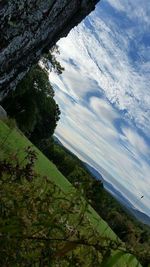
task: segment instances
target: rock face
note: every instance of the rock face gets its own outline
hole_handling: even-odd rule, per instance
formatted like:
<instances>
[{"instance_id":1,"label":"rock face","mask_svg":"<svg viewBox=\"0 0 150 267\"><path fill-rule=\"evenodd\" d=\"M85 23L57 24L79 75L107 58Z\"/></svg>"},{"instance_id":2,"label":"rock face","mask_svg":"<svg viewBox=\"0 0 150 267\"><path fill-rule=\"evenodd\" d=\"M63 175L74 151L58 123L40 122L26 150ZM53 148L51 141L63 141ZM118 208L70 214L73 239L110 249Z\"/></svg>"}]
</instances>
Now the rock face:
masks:
<instances>
[{"instance_id":1,"label":"rock face","mask_svg":"<svg viewBox=\"0 0 150 267\"><path fill-rule=\"evenodd\" d=\"M0 3L0 91L5 91L16 87L17 83L21 80L33 64L37 63L41 56L46 51L59 40L59 38L67 35L71 28L78 24L82 19L94 9L98 0L1 0Z\"/></svg>"},{"instance_id":2,"label":"rock face","mask_svg":"<svg viewBox=\"0 0 150 267\"><path fill-rule=\"evenodd\" d=\"M8 118L7 117L7 113L6 112L0 104L0 120Z\"/></svg>"}]
</instances>

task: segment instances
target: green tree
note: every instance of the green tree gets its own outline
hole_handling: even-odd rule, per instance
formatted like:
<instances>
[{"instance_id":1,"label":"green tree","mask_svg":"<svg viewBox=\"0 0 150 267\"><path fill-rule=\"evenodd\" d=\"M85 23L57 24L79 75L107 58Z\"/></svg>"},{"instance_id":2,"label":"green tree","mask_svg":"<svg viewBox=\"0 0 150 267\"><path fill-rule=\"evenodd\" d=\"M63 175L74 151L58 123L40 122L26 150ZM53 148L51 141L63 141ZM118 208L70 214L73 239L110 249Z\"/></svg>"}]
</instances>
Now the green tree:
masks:
<instances>
[{"instance_id":1,"label":"green tree","mask_svg":"<svg viewBox=\"0 0 150 267\"><path fill-rule=\"evenodd\" d=\"M41 66L35 65L32 69L20 83L15 91L11 92L7 95L5 97L1 102L2 106L6 109L9 116L15 118L17 123L19 127L34 143L38 144L42 138L48 138L52 135L54 131L60 116L60 112L59 108L54 99L54 91L49 81L48 74L45 70L40 67Z\"/></svg>"},{"instance_id":2,"label":"green tree","mask_svg":"<svg viewBox=\"0 0 150 267\"><path fill-rule=\"evenodd\" d=\"M54 45L48 53L45 53L41 60L41 62L44 66L47 71L52 71L52 70L56 72L58 75L62 74L63 70L64 72L64 67L62 67L59 61L58 62L55 55L58 54L60 54L58 47L58 45Z\"/></svg>"}]
</instances>

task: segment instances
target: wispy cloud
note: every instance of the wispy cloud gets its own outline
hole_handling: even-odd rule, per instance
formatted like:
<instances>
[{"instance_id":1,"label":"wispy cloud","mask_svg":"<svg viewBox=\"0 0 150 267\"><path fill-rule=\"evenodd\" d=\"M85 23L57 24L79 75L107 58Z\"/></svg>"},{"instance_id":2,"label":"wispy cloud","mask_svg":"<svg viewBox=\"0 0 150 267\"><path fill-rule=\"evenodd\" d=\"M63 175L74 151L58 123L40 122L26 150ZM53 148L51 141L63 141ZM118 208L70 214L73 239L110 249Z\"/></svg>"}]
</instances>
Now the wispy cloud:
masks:
<instances>
[{"instance_id":1,"label":"wispy cloud","mask_svg":"<svg viewBox=\"0 0 150 267\"><path fill-rule=\"evenodd\" d=\"M101 166L110 173L114 178L113 182L122 192L126 192L126 196L132 203L136 203L136 199L141 193L145 196L142 202L137 204L144 212L150 215L150 200L148 194L150 190L150 182L149 178L150 168L149 161L150 155L149 150L150 110L149 106L150 100L149 81L148 77L150 70L150 65L147 59L146 52L147 42L145 38L148 29L147 12L145 5L146 1L140 2L141 12L137 18L137 11L133 10L133 17L131 13L135 5L129 1L111 1L107 0L104 4L103 0L97 7L96 11L89 16L86 20L77 27L71 31L67 38L59 40L60 52L59 60L65 68L63 75L59 77L54 73L50 73L50 79L56 90L56 99L60 106L62 111L61 119L57 128L56 133L70 149L97 168ZM143 38L140 36L143 28ZM134 31L137 19L138 22Z\"/></svg>"},{"instance_id":2,"label":"wispy cloud","mask_svg":"<svg viewBox=\"0 0 150 267\"><path fill-rule=\"evenodd\" d=\"M144 27L144 28L148 25L150 25L150 21L149 17L150 11L150 6L148 2L148 0L143 0L141 3L141 0L131 1L133 0L128 0L124 1L120 0L106 0L110 5L118 11L120 12L124 12L128 18L129 17L134 23L136 19L136 23L137 21L141 27L141 22Z\"/></svg>"}]
</instances>

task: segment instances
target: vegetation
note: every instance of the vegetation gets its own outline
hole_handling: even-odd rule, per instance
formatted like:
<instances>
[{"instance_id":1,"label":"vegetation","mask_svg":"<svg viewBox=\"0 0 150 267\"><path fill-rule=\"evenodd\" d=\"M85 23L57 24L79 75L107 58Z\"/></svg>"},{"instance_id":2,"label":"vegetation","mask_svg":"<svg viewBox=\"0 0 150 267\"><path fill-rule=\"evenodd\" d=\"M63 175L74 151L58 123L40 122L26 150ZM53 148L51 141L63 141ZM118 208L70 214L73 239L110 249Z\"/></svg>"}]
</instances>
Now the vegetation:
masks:
<instances>
[{"instance_id":1,"label":"vegetation","mask_svg":"<svg viewBox=\"0 0 150 267\"><path fill-rule=\"evenodd\" d=\"M54 92L52 86L50 85L47 72L38 65L32 68L32 69L20 83L15 91L11 91L1 102L2 105L6 110L9 116L16 119L16 121L19 127L34 143L38 144L42 138L47 138L52 135L59 119L60 112L59 108L54 99Z\"/></svg>"},{"instance_id":2,"label":"vegetation","mask_svg":"<svg viewBox=\"0 0 150 267\"><path fill-rule=\"evenodd\" d=\"M57 74L61 74L64 69L56 59L55 54L60 52L56 44L48 53L44 55L40 63L32 68L25 77L18 85L16 89L9 92L5 96L0 103L4 108L7 112L8 116L15 119L20 130L27 135L34 144L39 145L43 139L50 138L53 134L60 116L60 112L59 108L54 99L54 91L50 83L49 78L49 70L54 70Z\"/></svg>"},{"instance_id":3,"label":"vegetation","mask_svg":"<svg viewBox=\"0 0 150 267\"><path fill-rule=\"evenodd\" d=\"M61 65L57 60L55 55L58 54L60 54L59 49L57 45L56 45L52 47L51 50L44 54L41 60L41 62L47 72L52 71L52 70L56 72L58 75L63 74L61 73L65 70L64 69Z\"/></svg>"},{"instance_id":4,"label":"vegetation","mask_svg":"<svg viewBox=\"0 0 150 267\"><path fill-rule=\"evenodd\" d=\"M61 174L52 163L15 128L11 129L2 122L0 122L0 152L1 186L0 192L1 196L0 209L0 248L1 266L59 266L63 267L70 266L100 266L120 266L124 267L131 266L141 266L134 257L126 252L123 244L112 231L108 226L85 201L80 191L74 189L66 179Z\"/></svg>"},{"instance_id":5,"label":"vegetation","mask_svg":"<svg viewBox=\"0 0 150 267\"><path fill-rule=\"evenodd\" d=\"M72 193L71 197L72 201L62 194L61 190L45 176L41 178L33 169L36 158L36 154L29 146L25 151L25 157L21 163L16 154L12 154L10 159L1 159L0 163L1 171L1 187L0 191L1 195L1 217L0 221L1 237L0 248L1 246L1 266L36 266L55 266L58 259L74 248L75 248L78 243L82 244L80 231L78 234L78 239L75 239L76 233L79 229L79 226L73 227L71 223L72 215L78 212L81 220L80 225L80 230L84 216L84 208L79 201L79 197ZM71 259L67 258L61 262L61 266L67 266L67 262L75 261L75 256Z\"/></svg>"},{"instance_id":6,"label":"vegetation","mask_svg":"<svg viewBox=\"0 0 150 267\"><path fill-rule=\"evenodd\" d=\"M1 266L72 266L81 266L85 267L98 266L104 267L119 266L124 267L131 266L140 266L133 255L127 254L125 247L118 236L126 243L127 251L136 255L143 265L143 267L147 267L150 259L149 251L150 245L148 237L150 232L141 225L137 225L123 210L119 204L104 190L102 182L94 179L80 160L67 150L54 141L52 136L60 116L60 110L54 99L54 91L48 79L48 70L53 69L60 75L63 69L52 53L58 51L57 45L51 52L45 55L40 64L33 67L32 69L20 83L15 90L8 93L3 99L1 103L11 118L6 121L8 127L2 122L0 122L0 193L2 197L0 204L0 246ZM22 131L47 157L47 158L23 136ZM15 119L17 125L22 132L18 131L15 124ZM55 168L54 163L60 171ZM111 228L107 224L104 220L108 222ZM72 187L68 181L72 182ZM115 234L111 229L115 230Z\"/></svg>"},{"instance_id":7,"label":"vegetation","mask_svg":"<svg viewBox=\"0 0 150 267\"><path fill-rule=\"evenodd\" d=\"M100 180L96 180L86 168L84 164L74 155L68 151L65 147L61 146L58 142L47 141L45 145L41 148L47 157L55 163L58 168L76 188L82 188L82 189L87 200L102 218L107 221L109 225L120 238L121 240L125 242L128 249L133 251L136 256L144 266L148 266L150 262L150 231L149 227L142 224L136 221L132 216L125 212L125 211L119 203L104 189L103 184Z\"/></svg>"}]
</instances>

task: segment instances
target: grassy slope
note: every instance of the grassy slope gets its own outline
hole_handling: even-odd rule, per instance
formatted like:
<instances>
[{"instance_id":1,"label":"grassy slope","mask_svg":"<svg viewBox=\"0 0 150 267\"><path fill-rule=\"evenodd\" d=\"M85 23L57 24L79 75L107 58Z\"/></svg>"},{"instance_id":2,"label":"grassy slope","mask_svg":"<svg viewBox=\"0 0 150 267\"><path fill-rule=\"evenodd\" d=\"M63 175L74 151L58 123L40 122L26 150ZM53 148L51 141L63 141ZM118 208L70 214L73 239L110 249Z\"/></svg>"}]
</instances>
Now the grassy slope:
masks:
<instances>
[{"instance_id":1,"label":"grassy slope","mask_svg":"<svg viewBox=\"0 0 150 267\"><path fill-rule=\"evenodd\" d=\"M33 146L35 151L36 150L38 155L38 159L36 163L36 171L42 175L43 177L44 175L48 176L51 181L55 182L56 185L61 188L62 191L66 194L70 192L70 190L74 190L72 186L64 176L57 170L56 166L45 157L25 136L15 129L12 129L12 130L1 121L0 122L0 145L1 153L11 153L15 151L17 151L18 154L20 158L23 158L24 150L27 146ZM99 232L101 236L108 237L113 240L119 239L118 238L105 221L101 218L100 217L91 206L90 207L89 205L87 214L86 214L94 229ZM141 266L134 257L128 254L124 254L126 255L121 255L121 257L115 257L119 258L115 264L112 266L125 267L134 267ZM116 253L118 253L117 250L114 254L114 258ZM113 260L116 262L116 259Z\"/></svg>"}]
</instances>

